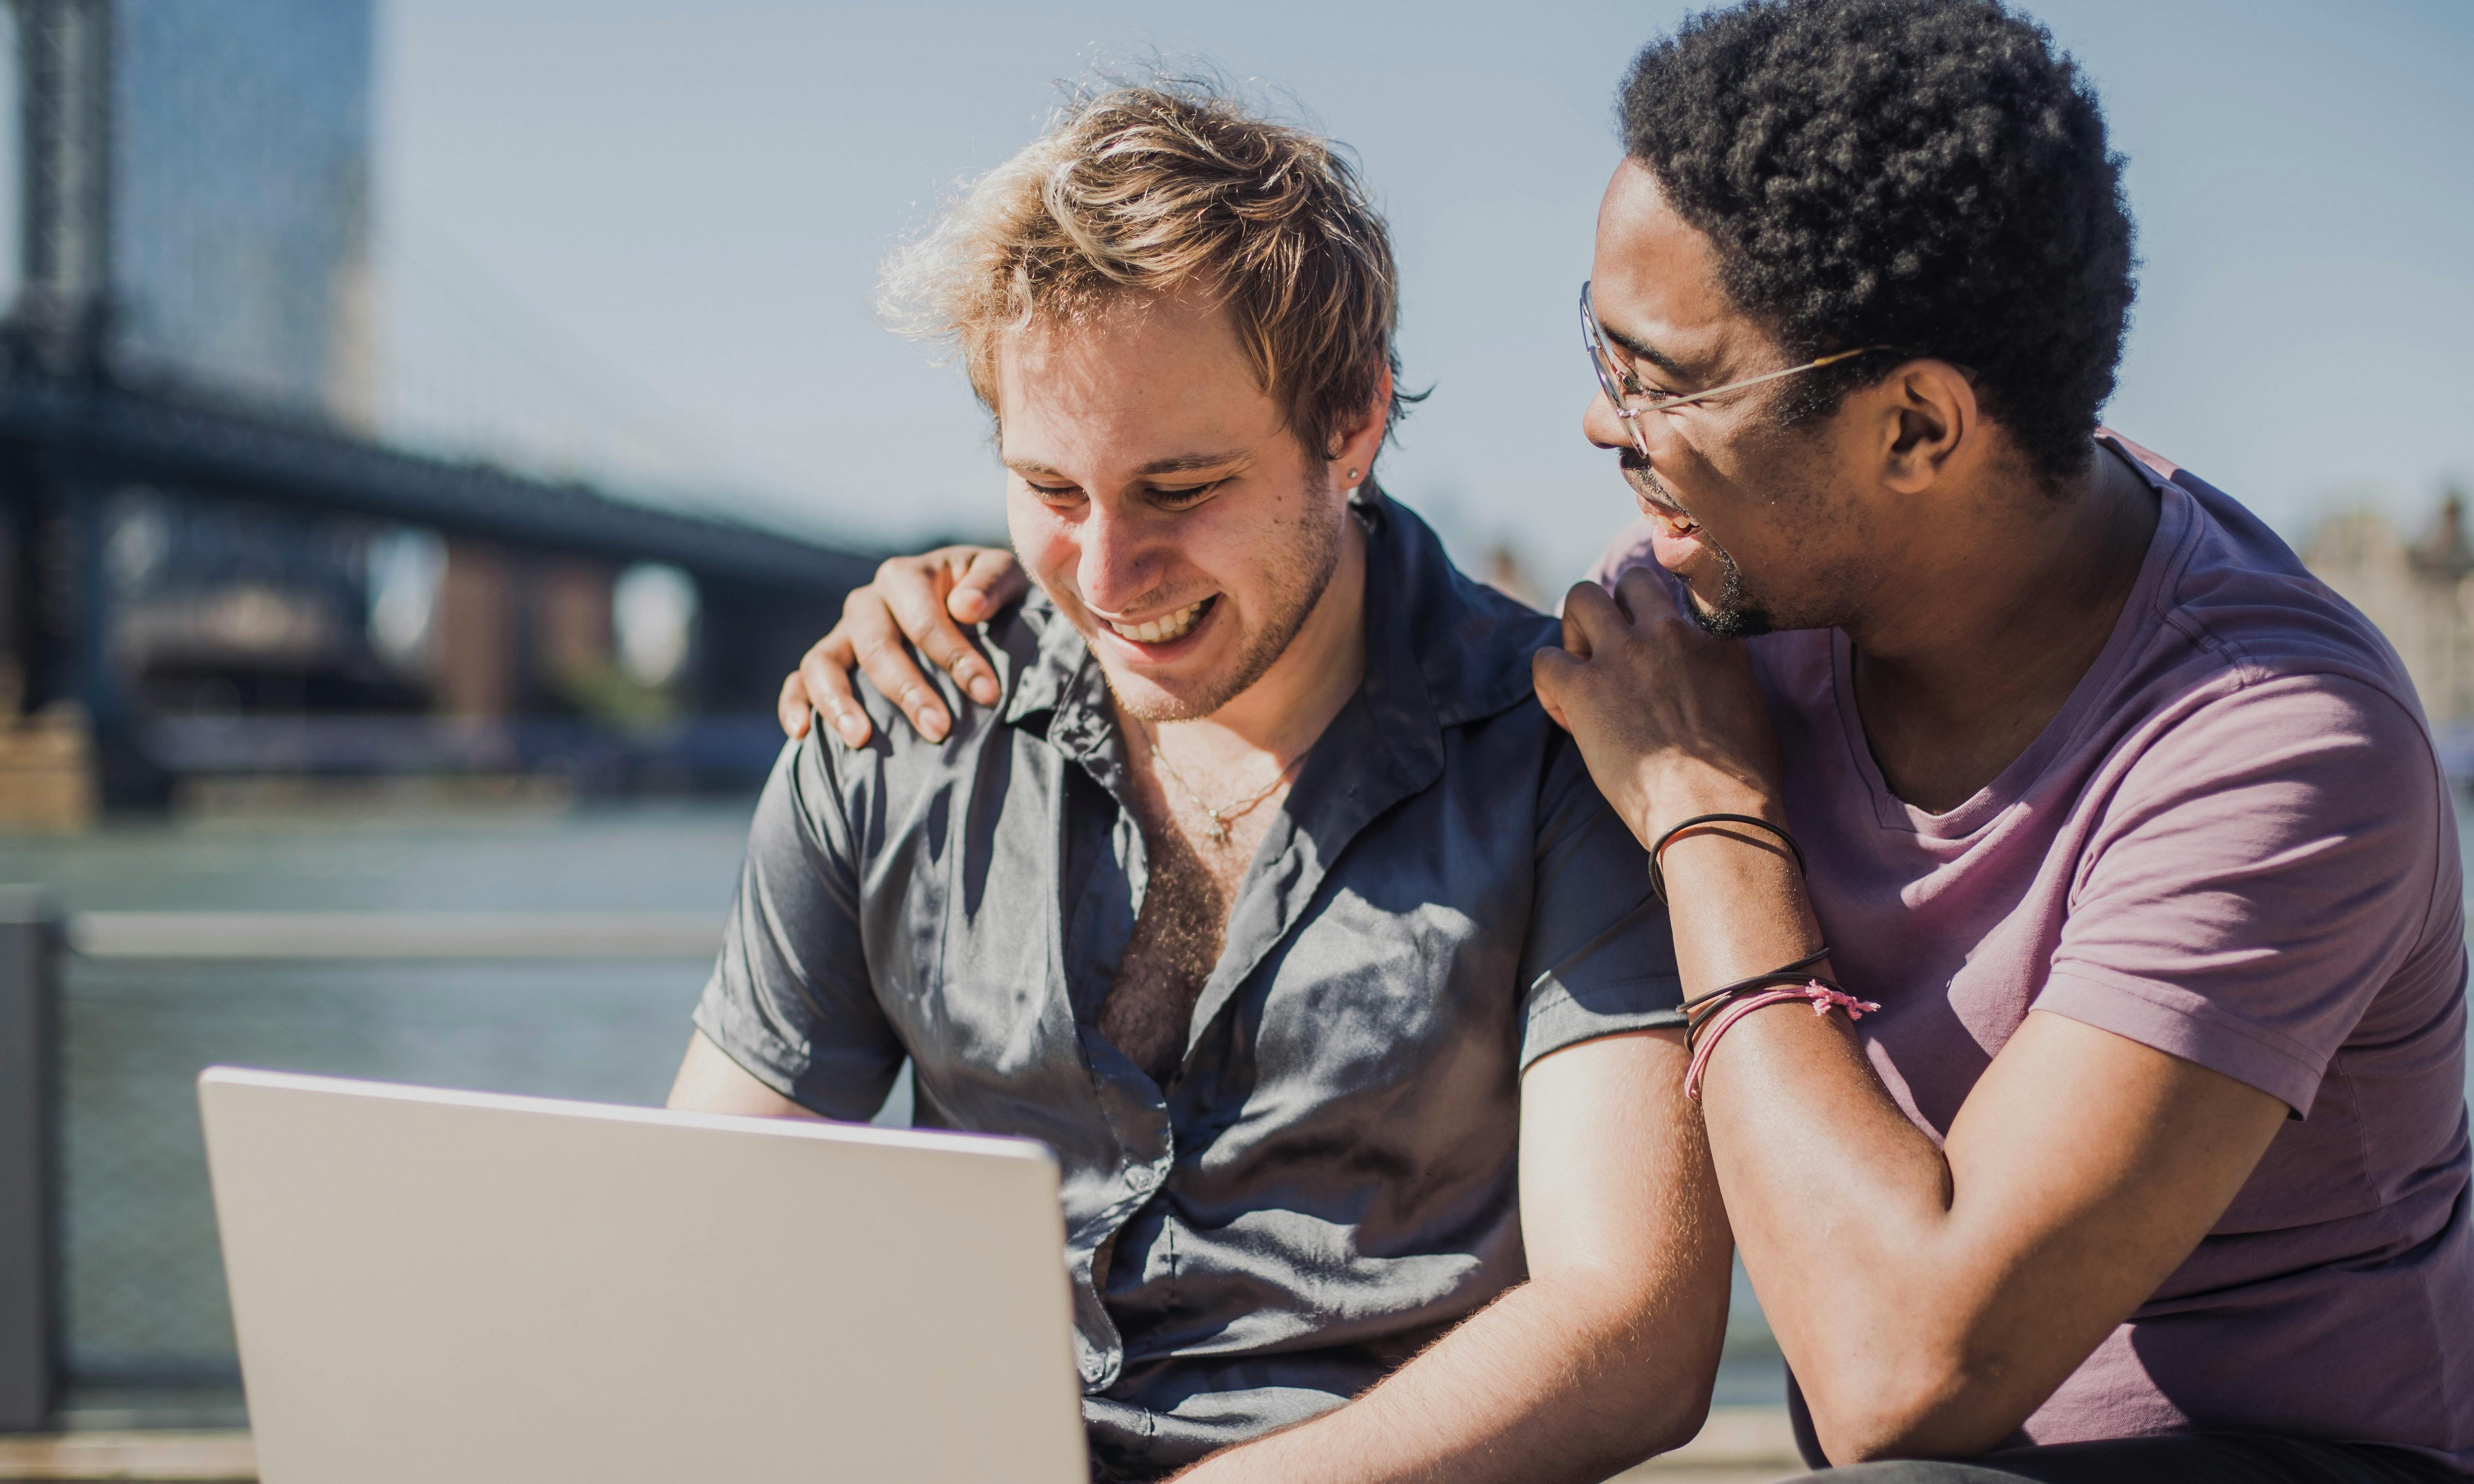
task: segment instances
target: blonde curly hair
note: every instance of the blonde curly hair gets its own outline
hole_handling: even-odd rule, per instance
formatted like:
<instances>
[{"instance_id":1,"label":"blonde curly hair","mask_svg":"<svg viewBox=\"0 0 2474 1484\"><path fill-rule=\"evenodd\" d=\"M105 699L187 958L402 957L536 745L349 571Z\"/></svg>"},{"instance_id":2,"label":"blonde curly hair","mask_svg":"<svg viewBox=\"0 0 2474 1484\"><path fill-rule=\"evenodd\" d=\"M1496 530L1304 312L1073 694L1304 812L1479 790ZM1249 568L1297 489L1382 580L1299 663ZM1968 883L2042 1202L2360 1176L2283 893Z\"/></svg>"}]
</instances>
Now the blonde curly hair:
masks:
<instances>
[{"instance_id":1,"label":"blonde curly hair","mask_svg":"<svg viewBox=\"0 0 2474 1484\"><path fill-rule=\"evenodd\" d=\"M955 346L981 403L996 413L995 363L1005 337L1035 324L1071 325L1123 299L1195 290L1210 294L1226 311L1259 384L1279 401L1290 428L1309 452L1326 457L1375 403L1387 371L1395 373L1396 275L1388 231L1352 165L1331 140L1257 116L1207 81L1159 80L1077 92L1036 141L973 183L934 229L895 253L883 268L878 308L895 329ZM1404 407L1395 377L1385 414L1387 431Z\"/></svg>"}]
</instances>

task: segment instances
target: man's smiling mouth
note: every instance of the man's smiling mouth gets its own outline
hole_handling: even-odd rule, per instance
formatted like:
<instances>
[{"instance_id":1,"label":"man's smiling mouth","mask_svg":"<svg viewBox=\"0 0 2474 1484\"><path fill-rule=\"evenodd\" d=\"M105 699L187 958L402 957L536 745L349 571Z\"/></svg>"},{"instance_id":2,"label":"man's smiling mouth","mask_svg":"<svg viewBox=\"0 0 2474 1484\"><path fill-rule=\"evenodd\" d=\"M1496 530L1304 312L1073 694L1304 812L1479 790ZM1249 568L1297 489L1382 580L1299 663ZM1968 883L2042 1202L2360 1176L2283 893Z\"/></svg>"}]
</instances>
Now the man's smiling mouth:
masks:
<instances>
[{"instance_id":1,"label":"man's smiling mouth","mask_svg":"<svg viewBox=\"0 0 2474 1484\"><path fill-rule=\"evenodd\" d=\"M1697 528L1699 523L1674 499L1647 464L1628 452L1622 457L1621 466L1626 481L1635 491L1645 514L1662 521L1682 534Z\"/></svg>"},{"instance_id":2,"label":"man's smiling mouth","mask_svg":"<svg viewBox=\"0 0 2474 1484\"><path fill-rule=\"evenodd\" d=\"M1121 637L1144 644L1162 644L1175 641L1189 632L1216 598L1215 595L1156 620L1129 625L1104 619L1098 620L1103 625Z\"/></svg>"},{"instance_id":3,"label":"man's smiling mouth","mask_svg":"<svg viewBox=\"0 0 2474 1484\"><path fill-rule=\"evenodd\" d=\"M1662 524L1673 534L1680 537L1698 530L1699 523L1681 506L1651 494L1636 483L1636 490L1644 514Z\"/></svg>"}]
</instances>

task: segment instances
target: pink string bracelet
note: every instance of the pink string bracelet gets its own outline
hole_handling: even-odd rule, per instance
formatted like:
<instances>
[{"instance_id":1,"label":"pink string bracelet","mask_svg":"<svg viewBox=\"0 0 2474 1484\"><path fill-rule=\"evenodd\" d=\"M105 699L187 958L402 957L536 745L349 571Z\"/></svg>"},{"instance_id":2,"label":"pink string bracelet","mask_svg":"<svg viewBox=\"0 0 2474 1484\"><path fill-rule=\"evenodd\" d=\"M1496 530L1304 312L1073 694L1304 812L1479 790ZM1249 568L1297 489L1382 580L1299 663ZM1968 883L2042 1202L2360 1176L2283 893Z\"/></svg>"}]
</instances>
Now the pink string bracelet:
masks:
<instances>
[{"instance_id":1,"label":"pink string bracelet","mask_svg":"<svg viewBox=\"0 0 2474 1484\"><path fill-rule=\"evenodd\" d=\"M1881 1009L1877 1003L1866 1001L1814 980L1800 987L1767 989L1724 1006L1710 1021L1706 1033L1696 1037L1684 1086L1688 1097L1697 1101L1707 1061L1717 1041L1733 1024L1754 1011L1772 1005L1792 1001L1811 1004L1814 1015L1826 1017L1833 1008L1847 1010L1851 1022Z\"/></svg>"}]
</instances>

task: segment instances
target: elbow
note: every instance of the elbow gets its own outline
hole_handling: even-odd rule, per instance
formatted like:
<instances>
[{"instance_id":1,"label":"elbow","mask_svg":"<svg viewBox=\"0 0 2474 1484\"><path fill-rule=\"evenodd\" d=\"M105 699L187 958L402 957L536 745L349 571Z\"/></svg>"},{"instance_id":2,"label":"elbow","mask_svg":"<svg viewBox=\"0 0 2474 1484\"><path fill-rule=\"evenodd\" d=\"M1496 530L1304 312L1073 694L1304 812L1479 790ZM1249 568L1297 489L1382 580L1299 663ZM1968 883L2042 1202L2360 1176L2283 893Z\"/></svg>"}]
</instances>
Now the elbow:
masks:
<instances>
[{"instance_id":1,"label":"elbow","mask_svg":"<svg viewBox=\"0 0 2474 1484\"><path fill-rule=\"evenodd\" d=\"M1687 1395L1660 1394L1646 1399L1637 1396L1611 1399L1611 1412L1607 1425L1597 1429L1596 1445L1587 1450L1586 1477L1595 1480L1616 1474L1681 1448L1696 1439L1708 1421L1711 1400L1710 1387L1687 1388Z\"/></svg>"},{"instance_id":2,"label":"elbow","mask_svg":"<svg viewBox=\"0 0 2474 1484\"><path fill-rule=\"evenodd\" d=\"M1658 1347L1661 1350L1681 1350L1691 1352L1682 1365L1666 1368L1625 1399L1629 1425L1621 1428L1609 1472L1619 1472L1682 1448L1698 1438L1710 1419L1723 1331L1723 1318L1711 1327L1706 1345L1682 1344Z\"/></svg>"},{"instance_id":3,"label":"elbow","mask_svg":"<svg viewBox=\"0 0 2474 1484\"><path fill-rule=\"evenodd\" d=\"M1642 1446L1632 1461L1637 1463L1655 1455L1670 1452L1691 1442L1699 1436L1708 1422L1711 1398L1710 1389L1703 1388L1694 1396L1683 1399L1676 1404L1661 1409L1661 1414L1640 1441Z\"/></svg>"},{"instance_id":4,"label":"elbow","mask_svg":"<svg viewBox=\"0 0 2474 1484\"><path fill-rule=\"evenodd\" d=\"M1567 1436L1577 1464L1586 1461L1588 1468L1572 1476L1603 1479L1692 1442L1703 1430L1710 1412L1724 1330L1724 1308L1713 1304L1697 1324L1679 1315L1654 1296L1600 1296L1581 1312L1619 1318L1598 1333L1594 1347L1604 1367L1588 1384L1592 1395Z\"/></svg>"},{"instance_id":5,"label":"elbow","mask_svg":"<svg viewBox=\"0 0 2474 1484\"><path fill-rule=\"evenodd\" d=\"M1835 1399L1829 1404L1815 1402L1807 1390L1807 1397L1815 1439L1831 1466L1839 1466L1928 1455L1918 1445L1930 1429L1930 1409L1914 1405L1906 1399L1880 1394Z\"/></svg>"},{"instance_id":6,"label":"elbow","mask_svg":"<svg viewBox=\"0 0 2474 1484\"><path fill-rule=\"evenodd\" d=\"M1850 1367L1846 1374L1802 1382L1816 1439L1831 1464L1841 1466L1890 1459L1956 1459L1976 1456L2000 1446L2022 1421L1986 1395L1991 1388L1962 1366L1927 1362Z\"/></svg>"}]
</instances>

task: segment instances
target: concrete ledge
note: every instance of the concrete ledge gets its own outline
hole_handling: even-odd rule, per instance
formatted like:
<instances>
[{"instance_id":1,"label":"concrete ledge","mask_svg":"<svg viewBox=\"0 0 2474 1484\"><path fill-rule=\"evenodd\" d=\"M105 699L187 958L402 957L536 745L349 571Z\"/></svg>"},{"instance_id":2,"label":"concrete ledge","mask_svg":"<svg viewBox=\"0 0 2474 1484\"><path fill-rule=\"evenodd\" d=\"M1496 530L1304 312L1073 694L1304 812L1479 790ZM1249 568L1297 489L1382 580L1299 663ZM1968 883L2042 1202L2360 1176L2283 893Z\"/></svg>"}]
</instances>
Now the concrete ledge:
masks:
<instances>
[{"instance_id":1,"label":"concrete ledge","mask_svg":"<svg viewBox=\"0 0 2474 1484\"><path fill-rule=\"evenodd\" d=\"M0 1480L78 1482L107 1480L161 1481L165 1484L242 1484L258 1478L250 1434L238 1431L218 1432L76 1433L45 1435L0 1436Z\"/></svg>"},{"instance_id":2,"label":"concrete ledge","mask_svg":"<svg viewBox=\"0 0 2474 1484\"><path fill-rule=\"evenodd\" d=\"M659 959L710 960L721 945L723 923L716 913L666 912L426 912L350 911L297 912L114 911L80 912L68 918L68 943L80 957L100 961L231 961L407 960Z\"/></svg>"},{"instance_id":3,"label":"concrete ledge","mask_svg":"<svg viewBox=\"0 0 2474 1484\"><path fill-rule=\"evenodd\" d=\"M258 1478L250 1435L243 1431L191 1432L90 1432L0 1437L0 1481L55 1481L60 1484L112 1480L181 1484L246 1484ZM1783 1408L1738 1407L1714 1409L1700 1435L1685 1447L1625 1472L1610 1484L1756 1484L1803 1472Z\"/></svg>"}]
</instances>

